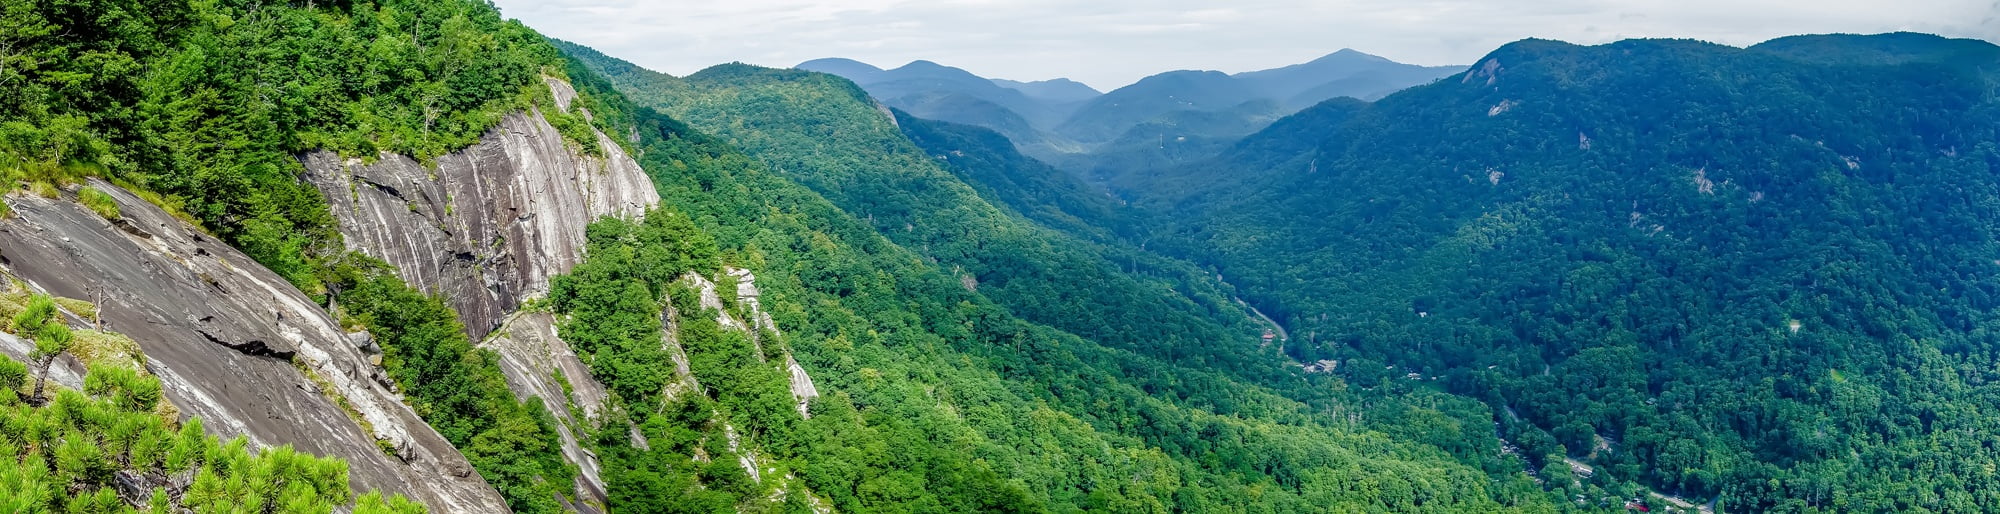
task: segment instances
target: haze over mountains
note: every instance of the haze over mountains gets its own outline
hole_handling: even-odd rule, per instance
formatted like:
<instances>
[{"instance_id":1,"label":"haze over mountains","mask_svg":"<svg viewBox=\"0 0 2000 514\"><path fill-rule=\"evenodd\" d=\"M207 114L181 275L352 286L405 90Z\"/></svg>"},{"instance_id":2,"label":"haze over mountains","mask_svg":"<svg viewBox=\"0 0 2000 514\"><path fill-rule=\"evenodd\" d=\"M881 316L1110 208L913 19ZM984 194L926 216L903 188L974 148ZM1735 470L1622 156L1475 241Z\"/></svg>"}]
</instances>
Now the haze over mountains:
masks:
<instances>
[{"instance_id":1,"label":"haze over mountains","mask_svg":"<svg viewBox=\"0 0 2000 514\"><path fill-rule=\"evenodd\" d=\"M1346 48L1311 61L1273 69L1229 74L1213 71L1168 71L1104 93L1068 79L1022 82L981 77L961 69L921 60L888 70L849 59L831 58L803 62L794 68L829 73L854 81L883 103L920 117L987 127L1007 136L1029 154L1045 160L1091 167L1082 154L1120 153L1113 161L1128 162L1139 156L1128 155L1137 143L1153 141L1155 148L1166 146L1161 140L1174 139L1186 155L1207 155L1201 142L1241 137L1281 117L1324 100L1343 96L1369 100L1463 70L1456 66L1428 67L1404 64Z\"/></svg>"},{"instance_id":2,"label":"haze over mountains","mask_svg":"<svg viewBox=\"0 0 2000 514\"><path fill-rule=\"evenodd\" d=\"M1530 38L1495 48L1461 71L1411 67L1347 50L1296 66L1246 73L1170 71L1106 93L1069 81L1005 82L922 61L891 70L834 59L782 70L732 62L678 77L538 33L476 0L92 2L8 3L0 12L0 267L0 457L0 512L702 513L959 512L1599 512L1985 512L2000 502L2000 46L1915 33L1791 36L1741 48L1690 40L1629 40L1590 46Z\"/></svg>"}]
</instances>

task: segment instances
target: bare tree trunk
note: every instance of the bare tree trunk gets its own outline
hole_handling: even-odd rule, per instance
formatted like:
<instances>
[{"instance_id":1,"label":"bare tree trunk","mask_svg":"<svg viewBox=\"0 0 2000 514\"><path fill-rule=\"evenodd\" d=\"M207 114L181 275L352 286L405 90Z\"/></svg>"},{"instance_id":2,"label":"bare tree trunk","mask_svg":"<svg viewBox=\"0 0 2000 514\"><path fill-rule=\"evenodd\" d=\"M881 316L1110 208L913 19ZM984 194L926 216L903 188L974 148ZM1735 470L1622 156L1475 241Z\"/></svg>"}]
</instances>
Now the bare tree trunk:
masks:
<instances>
[{"instance_id":1,"label":"bare tree trunk","mask_svg":"<svg viewBox=\"0 0 2000 514\"><path fill-rule=\"evenodd\" d=\"M28 400L31 405L39 406L45 404L47 400L44 395L46 380L49 370L52 366L55 356L51 356L43 359L39 366L34 389Z\"/></svg>"},{"instance_id":2,"label":"bare tree trunk","mask_svg":"<svg viewBox=\"0 0 2000 514\"><path fill-rule=\"evenodd\" d=\"M106 315L107 307L105 300L106 292L104 286L100 285L93 289L95 294L94 302L95 312L93 317L94 329L99 332L104 332L104 319Z\"/></svg>"}]
</instances>

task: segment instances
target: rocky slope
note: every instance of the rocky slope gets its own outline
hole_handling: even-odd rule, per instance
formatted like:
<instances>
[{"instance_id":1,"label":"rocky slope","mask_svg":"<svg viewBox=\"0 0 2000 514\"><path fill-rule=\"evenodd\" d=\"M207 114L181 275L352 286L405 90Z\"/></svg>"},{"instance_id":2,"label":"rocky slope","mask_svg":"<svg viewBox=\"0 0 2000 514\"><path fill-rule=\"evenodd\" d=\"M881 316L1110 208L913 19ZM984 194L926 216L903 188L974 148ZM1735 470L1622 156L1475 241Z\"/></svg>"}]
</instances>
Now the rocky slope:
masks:
<instances>
[{"instance_id":1,"label":"rocky slope","mask_svg":"<svg viewBox=\"0 0 2000 514\"><path fill-rule=\"evenodd\" d=\"M568 141L539 109L510 114L474 146L437 158L434 171L404 155L383 155L372 164L319 151L302 156L309 177L331 204L348 248L389 262L410 284L445 298L481 347L495 352L510 388L519 398L537 398L557 417L565 458L579 467L575 492L585 503L604 504L606 492L596 457L578 441L577 429L589 420L572 417L572 405L587 419L601 414L607 394L567 344L557 336L556 321L549 313L516 310L527 299L547 292L550 278L573 268L582 258L587 225L605 216L637 217L659 200L650 178L616 142L592 129L603 155L588 155ZM577 94L567 83L552 78L545 80L559 109L569 112Z\"/></svg>"},{"instance_id":2,"label":"rocky slope","mask_svg":"<svg viewBox=\"0 0 2000 514\"><path fill-rule=\"evenodd\" d=\"M337 217L348 247L389 262L414 286L444 296L476 340L496 328L528 295L548 289L548 277L568 271L581 259L586 225L605 215L636 216L659 201L657 193L645 172L613 140L593 130L604 156L585 155L573 148L539 110L510 114L475 145L438 158L434 170L406 156L387 154L371 163L318 151L303 156L308 179L322 191ZM576 94L564 81L547 79L558 108L567 111Z\"/></svg>"},{"instance_id":3,"label":"rocky slope","mask_svg":"<svg viewBox=\"0 0 2000 514\"><path fill-rule=\"evenodd\" d=\"M554 316L546 312L522 311L509 316L479 347L496 352L509 389L522 398L536 397L558 422L556 426L565 459L578 467L575 489L578 498L588 504L605 505L608 491L601 476L601 466L596 455L582 445L578 433L580 426L603 413L608 397L604 386L591 376L587 367L558 335Z\"/></svg>"},{"instance_id":4,"label":"rocky slope","mask_svg":"<svg viewBox=\"0 0 2000 514\"><path fill-rule=\"evenodd\" d=\"M580 429L599 420L607 400L606 390L558 333L559 319L546 312L519 309L527 299L547 293L551 277L570 271L582 259L587 224L606 216L637 217L659 200L647 174L613 140L593 130L604 156L589 156L567 142L541 111L510 114L475 146L439 158L434 171L405 156L385 155L372 164L321 152L303 156L309 177L333 206L348 248L389 261L413 285L444 296L482 347L496 353L510 389L520 398L538 398L557 419L565 457L579 469L575 491L586 507L605 505L607 492L598 458L579 439ZM720 313L724 327L748 331L753 339L778 330L756 304L754 277L747 270L733 269L739 301L749 308L747 324ZM689 370L669 315L661 340L675 361L678 380L670 384L667 397L700 389ZM805 371L786 354L781 365L790 374L802 416L807 402L818 395ZM577 94L565 81L546 80L559 109L568 111ZM704 303L722 310L713 282L699 280ZM746 460L745 472L758 477L758 466Z\"/></svg>"},{"instance_id":5,"label":"rocky slope","mask_svg":"<svg viewBox=\"0 0 2000 514\"><path fill-rule=\"evenodd\" d=\"M161 378L167 398L187 416L201 417L210 433L224 437L246 436L254 447L291 445L301 451L346 459L355 488L404 493L430 506L436 512L505 512L506 505L457 451L400 401L360 347L317 305L287 282L241 253L136 196L110 184L93 180L87 185L110 194L121 215L109 220L70 200L71 191L52 198L17 193L6 197L16 216L0 221L0 268L40 291L61 296L98 299L105 328L131 336L148 356L148 370Z\"/></svg>"}]
</instances>

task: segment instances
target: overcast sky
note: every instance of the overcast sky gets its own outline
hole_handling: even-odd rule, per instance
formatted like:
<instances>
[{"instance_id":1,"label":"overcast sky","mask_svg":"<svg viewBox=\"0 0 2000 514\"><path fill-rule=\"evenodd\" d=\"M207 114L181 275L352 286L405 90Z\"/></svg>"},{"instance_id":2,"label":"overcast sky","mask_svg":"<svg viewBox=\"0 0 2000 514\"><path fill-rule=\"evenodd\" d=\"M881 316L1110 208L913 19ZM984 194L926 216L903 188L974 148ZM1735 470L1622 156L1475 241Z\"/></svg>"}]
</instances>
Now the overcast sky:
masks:
<instances>
[{"instance_id":1,"label":"overcast sky","mask_svg":"<svg viewBox=\"0 0 2000 514\"><path fill-rule=\"evenodd\" d=\"M1777 36L1805 33L1872 33L1905 30L2000 41L2000 0L1237 0L1230 2L1184 0L675 0L493 0L505 13L550 36L577 42L655 70L680 76L731 60L781 68L819 57L847 57L890 69L915 59L928 59L990 77L1023 80L1069 77L1107 91L1154 73L1177 69L1213 69L1236 73L1303 62L1341 48L1351 48L1400 61L1425 65L1467 64L1500 45L1531 36L1591 45L1632 37L1681 37L1745 46Z\"/></svg>"}]
</instances>

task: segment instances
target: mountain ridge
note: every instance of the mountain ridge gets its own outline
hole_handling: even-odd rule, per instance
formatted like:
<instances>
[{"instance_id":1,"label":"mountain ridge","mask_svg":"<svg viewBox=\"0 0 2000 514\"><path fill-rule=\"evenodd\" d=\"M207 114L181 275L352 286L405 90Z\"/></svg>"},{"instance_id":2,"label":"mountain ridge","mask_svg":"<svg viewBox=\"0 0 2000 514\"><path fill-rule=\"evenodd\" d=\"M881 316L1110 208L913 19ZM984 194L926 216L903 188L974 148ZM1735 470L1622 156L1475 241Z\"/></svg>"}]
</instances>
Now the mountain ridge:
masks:
<instances>
[{"instance_id":1,"label":"mountain ridge","mask_svg":"<svg viewBox=\"0 0 2000 514\"><path fill-rule=\"evenodd\" d=\"M1686 40L1629 40L1592 46L1529 39L1496 48L1463 74L1358 106L1319 105L1250 137L1216 157L1139 188L1137 203L1167 218L1184 247L1232 277L1255 303L1301 336L1287 351L1301 360L1337 360L1355 385L1395 379L1384 367L1435 376L1450 391L1487 400L1505 437L1539 465L1542 478L1561 476L1578 463L1595 469L1585 488L1637 484L1689 498L1721 498L1730 508L1754 510L1974 508L1964 500L1996 483L1896 478L1900 468L1857 463L1855 455L1892 455L1928 466L1985 458L1922 449L1943 440L1978 445L1984 389L1949 374L1906 380L1904 372L1983 362L1983 331L1970 324L2000 308L1984 283L1998 237L1991 185L2000 102L1979 73L1984 60L1950 60L1963 52L1879 52L1883 45L1932 47L1939 39L1893 35L1816 37L1773 44L1780 48L1806 41L1814 58ZM1951 404L1969 414L1936 419L1932 428L1895 429L1916 404ZM1865 388L1877 402L1858 409L1851 396L1787 393ZM1982 56L1992 46L1953 41ZM1824 486L1843 501L1801 489ZM1912 498L1883 490L1924 490Z\"/></svg>"},{"instance_id":2,"label":"mountain ridge","mask_svg":"<svg viewBox=\"0 0 2000 514\"><path fill-rule=\"evenodd\" d=\"M1404 66L1347 48L1295 66L1248 73L1170 72L1104 94L1072 81L1006 82L923 60L889 70L842 58L801 63L871 78L733 63L675 78L531 30L478 0L386 0L362 3L37 3L1 8L14 31L0 122L0 433L0 511L562 512L1127 512L1982 511L1999 492L2000 356L2000 44L1912 33L1789 36L1742 48L1684 39L1627 40L1588 46L1533 38L1505 44L1460 70Z\"/></svg>"}]
</instances>

